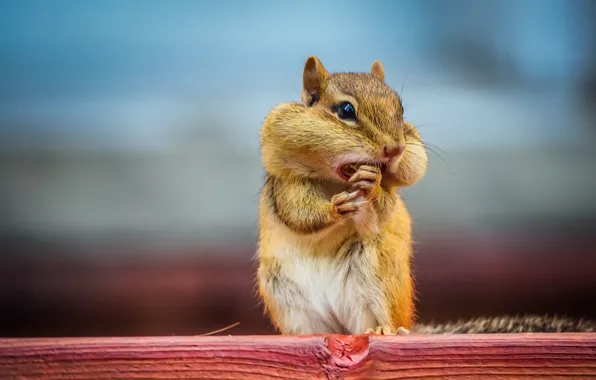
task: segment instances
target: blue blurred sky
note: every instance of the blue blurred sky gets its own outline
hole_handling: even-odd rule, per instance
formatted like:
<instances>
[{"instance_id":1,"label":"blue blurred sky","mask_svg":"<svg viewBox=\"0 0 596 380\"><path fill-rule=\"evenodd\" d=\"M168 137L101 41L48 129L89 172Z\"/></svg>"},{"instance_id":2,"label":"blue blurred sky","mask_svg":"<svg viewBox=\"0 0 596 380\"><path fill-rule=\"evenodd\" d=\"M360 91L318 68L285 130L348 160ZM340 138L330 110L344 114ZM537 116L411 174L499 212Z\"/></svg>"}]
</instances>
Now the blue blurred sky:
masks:
<instances>
[{"instance_id":1,"label":"blue blurred sky","mask_svg":"<svg viewBox=\"0 0 596 380\"><path fill-rule=\"evenodd\" d=\"M280 102L299 100L303 65L309 55L318 55L330 71L367 71L376 58L384 63L387 83L403 94L406 118L420 127L423 138L434 146L428 175L421 184L406 192L408 203L419 226L458 226L494 228L495 224L527 226L537 220L573 218L596 215L595 128L593 105L580 88L596 71L596 2L589 0L505 0L283 1L187 1L127 0L81 1L3 0L0 9L0 231L77 236L113 231L117 235L132 231L169 236L179 233L197 240L246 236L255 232L256 202L263 175L259 155L259 128L268 111Z\"/></svg>"},{"instance_id":2,"label":"blue blurred sky","mask_svg":"<svg viewBox=\"0 0 596 380\"><path fill-rule=\"evenodd\" d=\"M549 82L546 91L564 90L581 71L593 39L588 30L589 21L582 7L586 0L564 0L440 1L436 0L291 2L261 1L88 1L62 0L50 1L15 0L0 2L0 76L2 104L0 118L2 129L63 130L80 133L103 133L121 141L149 141L179 121L171 119L189 112L230 125L258 124L270 107L280 101L297 99L300 90L302 66L307 55L318 55L331 71L360 71L368 69L373 60L380 59L386 64L389 83L400 90L406 80L406 103L413 95L410 86L460 86L466 83L466 68L448 59L451 41L468 39L485 45L497 65L522 82ZM449 114L439 120L424 120L420 122L450 123ZM426 102L424 108L443 106ZM247 129L235 128L240 135Z\"/></svg>"}]
</instances>

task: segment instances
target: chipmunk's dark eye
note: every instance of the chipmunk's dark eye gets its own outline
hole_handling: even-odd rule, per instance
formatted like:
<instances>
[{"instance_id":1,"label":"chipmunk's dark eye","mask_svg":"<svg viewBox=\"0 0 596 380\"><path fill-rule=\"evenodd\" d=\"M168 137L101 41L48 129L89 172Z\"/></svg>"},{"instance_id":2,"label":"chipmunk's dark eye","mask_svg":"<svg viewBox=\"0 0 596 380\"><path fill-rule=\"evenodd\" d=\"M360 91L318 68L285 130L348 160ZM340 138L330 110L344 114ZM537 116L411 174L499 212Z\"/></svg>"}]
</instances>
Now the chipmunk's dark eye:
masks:
<instances>
[{"instance_id":1,"label":"chipmunk's dark eye","mask_svg":"<svg viewBox=\"0 0 596 380\"><path fill-rule=\"evenodd\" d=\"M337 106L337 110L336 111L339 118L343 120L349 120L353 121L356 120L356 113L355 109L351 103L347 102L343 102Z\"/></svg>"}]
</instances>

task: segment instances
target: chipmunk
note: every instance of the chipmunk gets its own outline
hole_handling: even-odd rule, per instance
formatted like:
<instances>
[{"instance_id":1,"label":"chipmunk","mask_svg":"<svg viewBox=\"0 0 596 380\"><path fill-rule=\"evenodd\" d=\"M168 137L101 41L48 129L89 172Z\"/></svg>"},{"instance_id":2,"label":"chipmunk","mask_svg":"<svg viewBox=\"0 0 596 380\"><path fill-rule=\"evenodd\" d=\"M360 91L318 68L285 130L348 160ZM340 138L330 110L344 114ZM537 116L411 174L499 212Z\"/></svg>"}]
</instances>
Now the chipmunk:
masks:
<instances>
[{"instance_id":1,"label":"chipmunk","mask_svg":"<svg viewBox=\"0 0 596 380\"><path fill-rule=\"evenodd\" d=\"M414 125L404 120L404 109L399 95L385 83L384 67L380 61L374 61L369 73L329 73L317 57L309 57L304 65L302 103L286 103L278 105L266 116L261 129L261 153L266 175L259 202L258 284L260 297L273 324L283 335L328 334L408 334L414 320L413 285L410 269L412 250L411 218L397 190L417 183L425 175L428 159L423 142Z\"/></svg>"}]
</instances>

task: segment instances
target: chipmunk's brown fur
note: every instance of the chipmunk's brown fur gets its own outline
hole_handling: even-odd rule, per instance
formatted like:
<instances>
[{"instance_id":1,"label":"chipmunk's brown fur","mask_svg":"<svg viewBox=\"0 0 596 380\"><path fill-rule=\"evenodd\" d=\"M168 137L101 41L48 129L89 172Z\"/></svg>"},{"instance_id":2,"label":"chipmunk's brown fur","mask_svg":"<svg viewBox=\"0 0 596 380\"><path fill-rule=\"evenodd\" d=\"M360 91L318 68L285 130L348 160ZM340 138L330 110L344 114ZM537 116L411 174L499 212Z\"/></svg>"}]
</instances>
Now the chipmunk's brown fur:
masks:
<instances>
[{"instance_id":1,"label":"chipmunk's brown fur","mask_svg":"<svg viewBox=\"0 0 596 380\"><path fill-rule=\"evenodd\" d=\"M303 104L293 103L281 104L271 111L264 121L261 132L262 159L267 174L259 205L259 291L267 312L275 326L284 334L357 333L372 332L388 334L411 327L414 315L412 278L410 272L410 260L412 249L410 216L397 191L401 187L412 185L421 179L426 171L427 157L421 138L413 125L404 121L402 104L398 95L385 84L383 65L377 61L373 63L370 73L349 73L329 74L316 57L310 57L306 62L303 74ZM357 171L348 178L341 169L351 163L359 165ZM345 117L351 113L346 102L351 104L356 116L353 120Z\"/></svg>"}]
</instances>

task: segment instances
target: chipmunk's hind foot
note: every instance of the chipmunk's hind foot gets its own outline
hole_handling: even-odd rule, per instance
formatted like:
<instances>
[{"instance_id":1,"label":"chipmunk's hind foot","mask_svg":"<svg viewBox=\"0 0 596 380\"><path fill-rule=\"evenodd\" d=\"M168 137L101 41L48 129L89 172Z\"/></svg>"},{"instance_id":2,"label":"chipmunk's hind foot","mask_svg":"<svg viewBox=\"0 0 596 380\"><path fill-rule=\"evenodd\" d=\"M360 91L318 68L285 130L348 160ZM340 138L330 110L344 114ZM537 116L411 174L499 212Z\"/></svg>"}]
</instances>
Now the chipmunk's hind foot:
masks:
<instances>
[{"instance_id":1,"label":"chipmunk's hind foot","mask_svg":"<svg viewBox=\"0 0 596 380\"><path fill-rule=\"evenodd\" d=\"M370 328L366 330L365 334L384 335L397 335L406 336L411 334L411 332L407 329L403 327L399 327L398 329L394 331L391 327L387 325L382 325L384 326L378 326L374 329Z\"/></svg>"}]
</instances>

